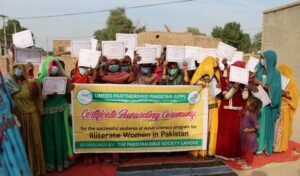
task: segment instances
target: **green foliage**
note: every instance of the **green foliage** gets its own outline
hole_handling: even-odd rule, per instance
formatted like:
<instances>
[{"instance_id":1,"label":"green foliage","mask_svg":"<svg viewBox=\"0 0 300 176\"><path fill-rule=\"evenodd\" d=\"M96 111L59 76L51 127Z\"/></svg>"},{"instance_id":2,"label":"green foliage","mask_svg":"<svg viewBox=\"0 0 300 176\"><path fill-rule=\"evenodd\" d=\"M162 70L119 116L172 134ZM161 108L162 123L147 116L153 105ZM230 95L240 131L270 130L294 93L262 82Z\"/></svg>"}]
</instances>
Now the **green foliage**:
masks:
<instances>
[{"instance_id":1,"label":"green foliage","mask_svg":"<svg viewBox=\"0 0 300 176\"><path fill-rule=\"evenodd\" d=\"M132 24L134 23L126 16L125 9L123 8L118 8L116 9L111 11L109 16L106 22L106 28L100 29L94 32L94 37L100 41L107 40L115 40L115 34L118 33L137 33L141 32L146 31L146 26L139 27Z\"/></svg>"},{"instance_id":2,"label":"green foliage","mask_svg":"<svg viewBox=\"0 0 300 176\"><path fill-rule=\"evenodd\" d=\"M249 34L243 32L239 23L234 22L230 22L230 23L225 24L224 28L218 26L214 27L211 33L211 34L213 37L221 39L223 42L233 46L237 48L239 52L240 51L247 52L251 52L251 40Z\"/></svg>"},{"instance_id":3,"label":"green foliage","mask_svg":"<svg viewBox=\"0 0 300 176\"><path fill-rule=\"evenodd\" d=\"M186 33L187 32L189 32L193 34L194 35L205 35L203 36L207 35L205 33L201 33L198 28L194 27L187 27Z\"/></svg>"},{"instance_id":4,"label":"green foliage","mask_svg":"<svg viewBox=\"0 0 300 176\"><path fill-rule=\"evenodd\" d=\"M16 32L20 32L21 31L26 30L26 28L22 27L19 21L15 20L8 20L5 28L6 30L6 34L7 42L8 46L12 44L12 34L14 34L14 23L16 26ZM0 40L4 42L4 31L3 26L0 30Z\"/></svg>"}]
</instances>

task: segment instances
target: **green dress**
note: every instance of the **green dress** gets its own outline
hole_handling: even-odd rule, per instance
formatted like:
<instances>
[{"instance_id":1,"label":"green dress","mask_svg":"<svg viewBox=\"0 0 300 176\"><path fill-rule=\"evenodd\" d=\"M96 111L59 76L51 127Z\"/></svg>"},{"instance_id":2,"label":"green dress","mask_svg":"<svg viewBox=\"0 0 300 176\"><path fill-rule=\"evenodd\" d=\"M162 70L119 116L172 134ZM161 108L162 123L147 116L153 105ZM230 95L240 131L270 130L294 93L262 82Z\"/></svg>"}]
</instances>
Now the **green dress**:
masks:
<instances>
[{"instance_id":1,"label":"green dress","mask_svg":"<svg viewBox=\"0 0 300 176\"><path fill-rule=\"evenodd\" d=\"M73 153L72 149L71 142L70 128L68 122L68 115L70 110L69 105L65 96L66 95L57 95L48 99L44 103L45 116L42 119L42 135L44 147L45 159L47 171L53 171L56 169L59 171L61 171L69 166L69 157L71 157Z\"/></svg>"},{"instance_id":2,"label":"green dress","mask_svg":"<svg viewBox=\"0 0 300 176\"><path fill-rule=\"evenodd\" d=\"M261 108L260 112L259 113L259 123L258 136L257 140L258 144L258 149L257 154L262 154L262 152L265 148L265 136L266 120L265 112L264 108ZM267 78L265 74L264 76L263 74L262 79L263 84L267 84Z\"/></svg>"},{"instance_id":3,"label":"green dress","mask_svg":"<svg viewBox=\"0 0 300 176\"><path fill-rule=\"evenodd\" d=\"M281 86L281 76L280 72L276 69L277 57L276 53L272 50L268 50L263 53L264 58L265 62L265 66L260 63L257 65L258 70L255 77L262 81L267 83L268 87L268 93L272 103L262 108L264 110L260 114L261 116L259 120L260 124L259 135L258 141L259 145L259 152L265 148L266 154L270 155L273 149L275 129L275 124L280 115L281 105L281 97L282 93ZM264 75L266 71L267 76L265 81ZM264 130L264 132L261 131Z\"/></svg>"},{"instance_id":4,"label":"green dress","mask_svg":"<svg viewBox=\"0 0 300 176\"><path fill-rule=\"evenodd\" d=\"M45 158L46 166L47 171L53 171L56 169L60 171L69 166L70 161L69 158L73 157L72 143L71 138L71 128L69 125L68 120L70 109L67 99L65 95L57 95L44 101L44 115L42 119L42 123L41 127ZM55 62L59 67L59 72L60 76L67 76L63 68L59 62L53 56L49 56L43 63L41 72L36 82L42 83L46 77L50 75L49 71ZM69 92L69 89L67 85L66 92Z\"/></svg>"}]
</instances>

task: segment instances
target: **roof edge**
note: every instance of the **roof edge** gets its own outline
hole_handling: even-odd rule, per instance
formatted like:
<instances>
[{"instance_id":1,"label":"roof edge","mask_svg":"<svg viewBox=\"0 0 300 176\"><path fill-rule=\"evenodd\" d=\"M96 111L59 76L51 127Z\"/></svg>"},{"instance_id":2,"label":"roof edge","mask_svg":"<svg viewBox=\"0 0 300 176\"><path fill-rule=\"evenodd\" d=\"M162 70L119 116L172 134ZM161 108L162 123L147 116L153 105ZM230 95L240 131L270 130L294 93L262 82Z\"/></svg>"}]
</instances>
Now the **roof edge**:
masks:
<instances>
[{"instance_id":1,"label":"roof edge","mask_svg":"<svg viewBox=\"0 0 300 176\"><path fill-rule=\"evenodd\" d=\"M298 0L299 1L295 1L295 2L284 5L277 7L267 10L263 11L263 15L264 14L272 12L275 12L281 10L282 10L296 6L300 5L300 1Z\"/></svg>"}]
</instances>

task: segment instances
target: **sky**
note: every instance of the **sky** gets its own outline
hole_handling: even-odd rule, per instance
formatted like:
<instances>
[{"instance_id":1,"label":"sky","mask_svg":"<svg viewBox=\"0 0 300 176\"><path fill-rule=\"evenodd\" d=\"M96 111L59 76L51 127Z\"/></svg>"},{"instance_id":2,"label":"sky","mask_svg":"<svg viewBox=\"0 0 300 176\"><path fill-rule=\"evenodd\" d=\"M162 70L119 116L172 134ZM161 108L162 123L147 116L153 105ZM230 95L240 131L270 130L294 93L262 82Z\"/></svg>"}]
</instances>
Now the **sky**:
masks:
<instances>
[{"instance_id":1,"label":"sky","mask_svg":"<svg viewBox=\"0 0 300 176\"><path fill-rule=\"evenodd\" d=\"M146 25L148 31L165 31L164 24L168 25L173 32L185 32L187 27L197 27L203 33L210 34L214 26L224 26L226 23L234 21L240 23L242 30L252 36L261 31L262 31L262 12L269 9L293 2L296 0L195 0L189 2L134 9L130 9L126 10L126 15L132 20L134 24ZM126 7L166 2L179 1L177 0L25 0L1 0L0 5L0 13L5 15L12 19L14 18L60 14L101 10L112 9L119 7ZM52 50L52 40L57 39L88 40L93 37L93 34L96 30L104 28L109 12L91 14L39 19L19 19L21 25L31 30L34 34L36 42L36 46L46 49Z\"/></svg>"}]
</instances>

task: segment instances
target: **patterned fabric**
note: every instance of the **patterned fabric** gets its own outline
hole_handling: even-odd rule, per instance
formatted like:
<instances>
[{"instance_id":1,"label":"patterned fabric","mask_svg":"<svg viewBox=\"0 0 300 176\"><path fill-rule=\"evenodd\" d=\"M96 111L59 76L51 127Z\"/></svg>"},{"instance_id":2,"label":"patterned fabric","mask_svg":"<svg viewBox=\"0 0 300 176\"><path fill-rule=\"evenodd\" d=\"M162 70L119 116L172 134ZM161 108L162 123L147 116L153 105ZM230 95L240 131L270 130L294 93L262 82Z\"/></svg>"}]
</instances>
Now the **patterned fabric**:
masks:
<instances>
[{"instance_id":1,"label":"patterned fabric","mask_svg":"<svg viewBox=\"0 0 300 176\"><path fill-rule=\"evenodd\" d=\"M0 71L0 125L3 126L3 130L0 133L0 176L28 176L32 175L27 159L25 149L21 137L18 127L15 125L11 111L12 106L10 106L12 101L3 80L2 74Z\"/></svg>"}]
</instances>

